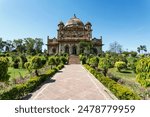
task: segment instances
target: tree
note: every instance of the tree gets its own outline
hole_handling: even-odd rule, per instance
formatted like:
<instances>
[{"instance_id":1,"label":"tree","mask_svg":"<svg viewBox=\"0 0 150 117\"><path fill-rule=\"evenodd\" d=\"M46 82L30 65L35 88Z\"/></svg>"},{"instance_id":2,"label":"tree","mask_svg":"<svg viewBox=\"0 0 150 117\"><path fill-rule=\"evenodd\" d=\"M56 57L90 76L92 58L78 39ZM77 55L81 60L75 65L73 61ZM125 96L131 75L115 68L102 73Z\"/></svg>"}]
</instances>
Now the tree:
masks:
<instances>
[{"instance_id":1,"label":"tree","mask_svg":"<svg viewBox=\"0 0 150 117\"><path fill-rule=\"evenodd\" d=\"M4 82L9 80L8 69L8 65L9 67L8 63L8 59L4 57L0 57L0 82Z\"/></svg>"},{"instance_id":2,"label":"tree","mask_svg":"<svg viewBox=\"0 0 150 117\"><path fill-rule=\"evenodd\" d=\"M36 76L39 76L38 71L38 69L42 68L43 66L42 62L40 57L36 56L34 56L31 61L31 69L35 69L35 72Z\"/></svg>"},{"instance_id":3,"label":"tree","mask_svg":"<svg viewBox=\"0 0 150 117\"><path fill-rule=\"evenodd\" d=\"M118 42L114 41L116 42L111 43L109 49L110 47L109 51L111 52L120 53L122 52L122 47L119 43L118 45Z\"/></svg>"},{"instance_id":4,"label":"tree","mask_svg":"<svg viewBox=\"0 0 150 117\"><path fill-rule=\"evenodd\" d=\"M34 48L35 42L35 40L31 38L26 38L24 39L25 43L25 44L27 51L28 54L35 54Z\"/></svg>"},{"instance_id":5,"label":"tree","mask_svg":"<svg viewBox=\"0 0 150 117\"><path fill-rule=\"evenodd\" d=\"M24 48L26 48L24 42L23 44L23 39L14 39L13 42L13 44L16 50L20 53L25 52L26 49Z\"/></svg>"},{"instance_id":6,"label":"tree","mask_svg":"<svg viewBox=\"0 0 150 117\"><path fill-rule=\"evenodd\" d=\"M141 46L137 47L137 50L140 54L142 51L142 55L144 50L144 52L148 52L147 51L146 45L139 45Z\"/></svg>"},{"instance_id":7,"label":"tree","mask_svg":"<svg viewBox=\"0 0 150 117\"><path fill-rule=\"evenodd\" d=\"M35 43L34 48L36 52L36 54L41 53L42 53L42 48L43 44L44 44L42 39L40 38L35 38Z\"/></svg>"}]
</instances>

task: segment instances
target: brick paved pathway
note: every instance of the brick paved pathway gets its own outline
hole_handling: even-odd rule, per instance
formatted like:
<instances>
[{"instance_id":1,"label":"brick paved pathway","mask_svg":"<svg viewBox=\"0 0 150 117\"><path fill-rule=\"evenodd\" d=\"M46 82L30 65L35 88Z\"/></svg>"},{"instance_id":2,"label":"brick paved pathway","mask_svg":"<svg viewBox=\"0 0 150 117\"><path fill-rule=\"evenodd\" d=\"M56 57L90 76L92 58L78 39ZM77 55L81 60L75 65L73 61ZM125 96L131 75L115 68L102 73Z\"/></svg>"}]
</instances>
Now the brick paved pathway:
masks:
<instances>
[{"instance_id":1,"label":"brick paved pathway","mask_svg":"<svg viewBox=\"0 0 150 117\"><path fill-rule=\"evenodd\" d=\"M82 65L78 64L70 64L72 65L67 65L59 72L54 75L51 80L54 82L51 82L47 81L41 88L34 92L30 98L28 99L33 100L99 100L112 99L110 95L105 90L105 89L99 81L93 77L90 73L85 70Z\"/></svg>"}]
</instances>

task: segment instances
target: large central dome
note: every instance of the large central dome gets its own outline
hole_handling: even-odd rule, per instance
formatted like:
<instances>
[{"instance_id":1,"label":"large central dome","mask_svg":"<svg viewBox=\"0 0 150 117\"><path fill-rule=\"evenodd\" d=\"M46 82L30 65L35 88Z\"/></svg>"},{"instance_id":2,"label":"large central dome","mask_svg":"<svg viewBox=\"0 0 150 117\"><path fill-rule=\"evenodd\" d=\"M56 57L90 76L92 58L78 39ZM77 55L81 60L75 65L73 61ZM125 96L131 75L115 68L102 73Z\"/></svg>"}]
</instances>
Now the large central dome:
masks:
<instances>
[{"instance_id":1,"label":"large central dome","mask_svg":"<svg viewBox=\"0 0 150 117\"><path fill-rule=\"evenodd\" d=\"M83 22L78 18L77 18L75 14L74 17L69 20L66 24L65 27L79 27L83 28L84 26Z\"/></svg>"}]
</instances>

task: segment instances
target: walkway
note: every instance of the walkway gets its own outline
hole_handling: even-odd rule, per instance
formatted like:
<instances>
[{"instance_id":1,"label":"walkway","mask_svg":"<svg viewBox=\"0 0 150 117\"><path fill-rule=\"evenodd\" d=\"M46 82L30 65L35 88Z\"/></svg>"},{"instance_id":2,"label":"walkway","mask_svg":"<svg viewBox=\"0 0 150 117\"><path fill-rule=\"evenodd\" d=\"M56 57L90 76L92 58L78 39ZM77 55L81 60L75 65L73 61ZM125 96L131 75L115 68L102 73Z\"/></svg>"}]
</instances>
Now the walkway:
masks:
<instances>
[{"instance_id":1,"label":"walkway","mask_svg":"<svg viewBox=\"0 0 150 117\"><path fill-rule=\"evenodd\" d=\"M42 87L32 94L30 100L99 100L112 99L108 93L104 90L104 88L98 80L96 79L79 64L70 64L72 65L67 65L59 72L54 75L52 79L53 81L54 82L45 83Z\"/></svg>"}]
</instances>

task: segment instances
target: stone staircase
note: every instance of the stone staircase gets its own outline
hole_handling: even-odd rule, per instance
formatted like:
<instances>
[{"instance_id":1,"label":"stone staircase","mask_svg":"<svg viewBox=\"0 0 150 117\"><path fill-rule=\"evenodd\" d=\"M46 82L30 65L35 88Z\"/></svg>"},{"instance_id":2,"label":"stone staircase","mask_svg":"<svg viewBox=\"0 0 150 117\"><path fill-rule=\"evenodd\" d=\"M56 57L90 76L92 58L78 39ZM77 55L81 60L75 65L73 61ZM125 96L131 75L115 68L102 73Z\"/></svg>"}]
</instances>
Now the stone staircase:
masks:
<instances>
[{"instance_id":1,"label":"stone staircase","mask_svg":"<svg viewBox=\"0 0 150 117\"><path fill-rule=\"evenodd\" d=\"M70 55L69 58L69 64L80 64L80 61L78 56L74 55Z\"/></svg>"}]
</instances>

